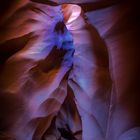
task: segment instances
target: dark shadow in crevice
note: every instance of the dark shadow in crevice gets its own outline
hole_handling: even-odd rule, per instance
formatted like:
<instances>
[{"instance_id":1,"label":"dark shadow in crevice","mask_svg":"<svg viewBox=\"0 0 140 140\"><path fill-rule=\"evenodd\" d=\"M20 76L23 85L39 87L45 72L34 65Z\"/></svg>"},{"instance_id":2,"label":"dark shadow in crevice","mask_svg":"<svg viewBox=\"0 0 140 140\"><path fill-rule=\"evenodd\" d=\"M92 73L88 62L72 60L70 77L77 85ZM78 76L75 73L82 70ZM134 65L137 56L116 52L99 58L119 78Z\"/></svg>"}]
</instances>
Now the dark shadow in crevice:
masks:
<instances>
[{"instance_id":1,"label":"dark shadow in crevice","mask_svg":"<svg viewBox=\"0 0 140 140\"><path fill-rule=\"evenodd\" d=\"M17 52L24 48L28 41L29 41L32 34L33 33L30 33L28 34L18 38L12 39L0 44L0 68L2 68L2 67L8 58L13 55Z\"/></svg>"}]
</instances>

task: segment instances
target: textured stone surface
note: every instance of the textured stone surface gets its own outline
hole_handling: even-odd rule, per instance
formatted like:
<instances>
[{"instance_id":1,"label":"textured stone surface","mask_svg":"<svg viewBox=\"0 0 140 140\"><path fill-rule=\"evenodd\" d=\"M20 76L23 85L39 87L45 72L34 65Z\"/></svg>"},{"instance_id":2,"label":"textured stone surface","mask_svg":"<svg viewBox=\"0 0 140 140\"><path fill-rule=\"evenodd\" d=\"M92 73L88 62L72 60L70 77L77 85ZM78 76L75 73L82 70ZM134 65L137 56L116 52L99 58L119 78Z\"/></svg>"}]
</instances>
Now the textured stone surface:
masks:
<instances>
[{"instance_id":1,"label":"textured stone surface","mask_svg":"<svg viewBox=\"0 0 140 140\"><path fill-rule=\"evenodd\" d=\"M14 1L2 0L0 3L1 8L0 23L0 140L92 140L140 140L140 94L139 88L140 86L140 58L139 54L140 50L139 45L139 14L137 1L101 0L49 0L36 0L30 1L26 0Z\"/></svg>"}]
</instances>

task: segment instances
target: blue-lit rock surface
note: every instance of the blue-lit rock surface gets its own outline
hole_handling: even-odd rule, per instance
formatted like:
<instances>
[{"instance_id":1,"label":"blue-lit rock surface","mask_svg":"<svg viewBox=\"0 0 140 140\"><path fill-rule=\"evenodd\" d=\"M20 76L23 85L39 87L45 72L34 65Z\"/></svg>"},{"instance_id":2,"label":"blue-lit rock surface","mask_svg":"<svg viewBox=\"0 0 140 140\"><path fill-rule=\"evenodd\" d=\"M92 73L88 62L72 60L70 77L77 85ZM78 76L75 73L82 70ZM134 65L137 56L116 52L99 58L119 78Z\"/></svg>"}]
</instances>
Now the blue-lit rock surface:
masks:
<instances>
[{"instance_id":1,"label":"blue-lit rock surface","mask_svg":"<svg viewBox=\"0 0 140 140\"><path fill-rule=\"evenodd\" d=\"M139 90L140 82L140 77L139 72L140 68L138 27L139 23L137 2L113 0L36 0L29 1L27 0L21 0L9 2L8 0L2 0L0 3L0 85L0 140L140 140L140 94Z\"/></svg>"}]
</instances>

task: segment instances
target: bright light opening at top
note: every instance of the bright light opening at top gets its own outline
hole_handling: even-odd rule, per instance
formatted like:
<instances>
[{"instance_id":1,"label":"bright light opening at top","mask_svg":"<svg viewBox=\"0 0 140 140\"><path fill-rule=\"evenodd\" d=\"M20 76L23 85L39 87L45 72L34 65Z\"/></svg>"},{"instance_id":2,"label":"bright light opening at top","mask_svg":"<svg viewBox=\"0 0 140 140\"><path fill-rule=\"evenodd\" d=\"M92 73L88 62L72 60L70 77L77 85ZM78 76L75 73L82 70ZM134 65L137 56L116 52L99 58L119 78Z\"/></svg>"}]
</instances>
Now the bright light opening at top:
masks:
<instances>
[{"instance_id":1,"label":"bright light opening at top","mask_svg":"<svg viewBox=\"0 0 140 140\"><path fill-rule=\"evenodd\" d=\"M80 16L81 12L82 11L80 6L72 4L65 4L63 5L62 6L62 10L64 14L65 12L64 17L64 18L67 24L69 24L75 20Z\"/></svg>"}]
</instances>

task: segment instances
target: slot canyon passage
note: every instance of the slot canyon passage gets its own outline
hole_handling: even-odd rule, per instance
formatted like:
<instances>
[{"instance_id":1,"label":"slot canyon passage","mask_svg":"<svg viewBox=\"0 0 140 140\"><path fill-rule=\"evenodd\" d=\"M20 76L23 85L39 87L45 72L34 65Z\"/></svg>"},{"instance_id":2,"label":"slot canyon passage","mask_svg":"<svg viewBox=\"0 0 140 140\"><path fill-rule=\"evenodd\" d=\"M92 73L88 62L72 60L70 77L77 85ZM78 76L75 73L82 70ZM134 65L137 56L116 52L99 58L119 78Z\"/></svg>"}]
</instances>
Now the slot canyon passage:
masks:
<instances>
[{"instance_id":1,"label":"slot canyon passage","mask_svg":"<svg viewBox=\"0 0 140 140\"><path fill-rule=\"evenodd\" d=\"M139 16L139 5L137 0L31 0L1 0L0 3L0 140L140 140L140 69Z\"/></svg>"}]
</instances>

